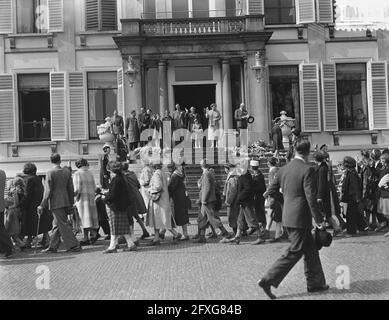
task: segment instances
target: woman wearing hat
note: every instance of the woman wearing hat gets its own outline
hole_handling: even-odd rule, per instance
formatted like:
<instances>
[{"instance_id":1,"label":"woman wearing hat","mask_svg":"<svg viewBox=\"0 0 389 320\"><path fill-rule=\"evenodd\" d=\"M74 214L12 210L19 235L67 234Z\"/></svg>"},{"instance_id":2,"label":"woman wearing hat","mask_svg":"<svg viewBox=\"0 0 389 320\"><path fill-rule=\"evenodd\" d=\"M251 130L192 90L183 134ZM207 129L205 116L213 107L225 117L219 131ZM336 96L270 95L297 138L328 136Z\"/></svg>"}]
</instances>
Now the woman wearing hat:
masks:
<instances>
[{"instance_id":1,"label":"woman wearing hat","mask_svg":"<svg viewBox=\"0 0 389 320\"><path fill-rule=\"evenodd\" d=\"M361 212L360 208L362 197L361 183L356 170L356 162L354 158L347 156L343 158L343 165L345 169L342 185L341 192L340 201L347 204L346 215L346 228L347 236L353 236L357 234L357 229L361 232L367 231L368 228L364 219Z\"/></svg>"},{"instance_id":2,"label":"woman wearing hat","mask_svg":"<svg viewBox=\"0 0 389 320\"><path fill-rule=\"evenodd\" d=\"M379 181L378 185L379 189L379 197L377 209L377 212L388 217L389 215L389 153L383 153L381 157L381 161L383 165L383 167L379 174ZM389 236L389 232L388 232L384 235L387 237Z\"/></svg>"}]
</instances>

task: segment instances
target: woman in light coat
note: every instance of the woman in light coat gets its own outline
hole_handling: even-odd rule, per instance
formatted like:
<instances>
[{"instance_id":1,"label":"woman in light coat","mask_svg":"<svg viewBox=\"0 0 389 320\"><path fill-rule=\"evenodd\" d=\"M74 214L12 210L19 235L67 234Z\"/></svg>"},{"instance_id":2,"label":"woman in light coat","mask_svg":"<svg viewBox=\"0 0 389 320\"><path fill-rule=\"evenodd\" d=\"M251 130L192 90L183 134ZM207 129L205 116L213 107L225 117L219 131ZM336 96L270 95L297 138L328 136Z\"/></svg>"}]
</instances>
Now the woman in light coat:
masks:
<instances>
[{"instance_id":1,"label":"woman in light coat","mask_svg":"<svg viewBox=\"0 0 389 320\"><path fill-rule=\"evenodd\" d=\"M95 201L95 193L96 187L93 175L89 170L89 165L87 159L81 159L76 162L76 167L78 168L73 177L75 200L75 204L81 220L81 227L83 228L84 236L84 240L79 244L86 245L94 244L100 235L95 231L99 229L99 223L97 209Z\"/></svg>"},{"instance_id":2,"label":"woman in light coat","mask_svg":"<svg viewBox=\"0 0 389 320\"><path fill-rule=\"evenodd\" d=\"M162 165L157 163L154 167L154 172L150 181L150 186L148 191L149 199L148 211L146 219L146 225L155 229L154 238L150 244L152 246L160 244L159 231L165 229L169 230L173 235L173 241L178 242L182 236L172 226L172 212L170 203L166 173L162 171Z\"/></svg>"},{"instance_id":3,"label":"woman in light coat","mask_svg":"<svg viewBox=\"0 0 389 320\"><path fill-rule=\"evenodd\" d=\"M219 111L218 112L217 107L215 103L214 103L210 105L211 109L212 110L206 110L205 115L208 120L208 140L213 141L212 148L217 147L218 147L218 141L220 138L220 125L221 115Z\"/></svg>"},{"instance_id":4,"label":"woman in light coat","mask_svg":"<svg viewBox=\"0 0 389 320\"><path fill-rule=\"evenodd\" d=\"M139 182L141 186L141 187L140 191L147 209L148 209L149 200L148 191L150 187L150 184L151 178L153 174L153 170L148 162L144 161L143 162L143 166L144 166L139 176Z\"/></svg>"}]
</instances>

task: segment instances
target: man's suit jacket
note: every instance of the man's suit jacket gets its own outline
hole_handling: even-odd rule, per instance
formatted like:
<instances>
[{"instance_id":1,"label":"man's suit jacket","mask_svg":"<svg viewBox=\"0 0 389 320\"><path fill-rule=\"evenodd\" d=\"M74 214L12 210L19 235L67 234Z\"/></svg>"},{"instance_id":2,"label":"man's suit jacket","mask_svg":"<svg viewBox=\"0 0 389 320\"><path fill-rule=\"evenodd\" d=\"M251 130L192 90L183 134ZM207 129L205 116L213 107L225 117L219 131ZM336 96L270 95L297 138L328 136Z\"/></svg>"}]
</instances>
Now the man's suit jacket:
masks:
<instances>
[{"instance_id":1,"label":"man's suit jacket","mask_svg":"<svg viewBox=\"0 0 389 320\"><path fill-rule=\"evenodd\" d=\"M69 207L73 206L74 202L74 190L73 183L70 171L57 165L55 168L47 172L46 177L44 194L41 206L46 208L48 204L50 210Z\"/></svg>"},{"instance_id":2,"label":"man's suit jacket","mask_svg":"<svg viewBox=\"0 0 389 320\"><path fill-rule=\"evenodd\" d=\"M302 159L294 159L287 165L280 169L273 182L270 186L267 193L271 196L277 193L277 192L281 186L284 198L284 202L282 220L284 226L292 228L311 229L312 227L312 216L317 224L323 223L323 218L317 200L315 189L315 169L307 164Z\"/></svg>"},{"instance_id":3,"label":"man's suit jacket","mask_svg":"<svg viewBox=\"0 0 389 320\"><path fill-rule=\"evenodd\" d=\"M204 203L208 204L216 201L215 182L215 177L209 169L208 169L203 172L202 178L201 176L199 183L200 185L200 199L202 203Z\"/></svg>"},{"instance_id":4,"label":"man's suit jacket","mask_svg":"<svg viewBox=\"0 0 389 320\"><path fill-rule=\"evenodd\" d=\"M238 182L238 203L243 206L249 206L249 207L253 205L254 196L253 189L253 179L249 171L246 172L246 173L240 176L239 175Z\"/></svg>"},{"instance_id":5,"label":"man's suit jacket","mask_svg":"<svg viewBox=\"0 0 389 320\"><path fill-rule=\"evenodd\" d=\"M5 206L4 195L6 183L6 175L4 171L0 169L0 213L4 212L5 210ZM2 220L0 223L1 226L2 222Z\"/></svg>"}]
</instances>

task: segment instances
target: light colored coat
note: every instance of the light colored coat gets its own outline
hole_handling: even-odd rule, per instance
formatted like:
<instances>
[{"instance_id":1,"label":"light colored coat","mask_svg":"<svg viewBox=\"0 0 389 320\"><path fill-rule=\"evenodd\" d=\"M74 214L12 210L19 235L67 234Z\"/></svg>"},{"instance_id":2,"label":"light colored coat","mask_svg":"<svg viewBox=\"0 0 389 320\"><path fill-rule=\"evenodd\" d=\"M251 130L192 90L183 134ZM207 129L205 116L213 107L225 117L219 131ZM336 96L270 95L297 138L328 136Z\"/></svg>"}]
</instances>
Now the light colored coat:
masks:
<instances>
[{"instance_id":1,"label":"light colored coat","mask_svg":"<svg viewBox=\"0 0 389 320\"><path fill-rule=\"evenodd\" d=\"M151 179L149 193L155 193L159 192L161 197L156 201L150 201L146 220L147 226L157 229L171 229L172 227L171 221L172 217L172 213L171 208L168 190L168 186L166 174L159 169L154 172L154 173Z\"/></svg>"},{"instance_id":2,"label":"light colored coat","mask_svg":"<svg viewBox=\"0 0 389 320\"><path fill-rule=\"evenodd\" d=\"M93 175L86 167L82 167L75 173L73 179L74 185L74 189L76 205L81 221L81 228L99 228L98 215L96 206L95 201L95 191L96 187Z\"/></svg>"},{"instance_id":3,"label":"light colored coat","mask_svg":"<svg viewBox=\"0 0 389 320\"><path fill-rule=\"evenodd\" d=\"M151 179L151 178L153 174L153 170L149 166L145 166L141 171L139 178L139 182L141 186L141 194L143 198L143 199L147 209L148 208L149 200L148 192Z\"/></svg>"},{"instance_id":4,"label":"light colored coat","mask_svg":"<svg viewBox=\"0 0 389 320\"><path fill-rule=\"evenodd\" d=\"M220 137L220 125L221 115L219 111L217 110L209 110L206 114L206 118L208 118L208 140L218 140Z\"/></svg>"}]
</instances>

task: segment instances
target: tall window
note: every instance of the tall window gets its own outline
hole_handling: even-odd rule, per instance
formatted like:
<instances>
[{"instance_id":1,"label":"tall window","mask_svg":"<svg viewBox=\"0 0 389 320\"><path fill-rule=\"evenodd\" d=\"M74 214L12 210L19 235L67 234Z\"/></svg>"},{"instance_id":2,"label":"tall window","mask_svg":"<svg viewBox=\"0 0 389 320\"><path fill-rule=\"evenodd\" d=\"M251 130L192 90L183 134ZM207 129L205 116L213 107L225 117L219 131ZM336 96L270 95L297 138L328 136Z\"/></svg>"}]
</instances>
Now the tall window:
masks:
<instances>
[{"instance_id":1,"label":"tall window","mask_svg":"<svg viewBox=\"0 0 389 320\"><path fill-rule=\"evenodd\" d=\"M358 64L337 64L336 68L337 70L337 92L338 108L339 130L368 130L368 112L366 64L362 63Z\"/></svg>"},{"instance_id":2,"label":"tall window","mask_svg":"<svg viewBox=\"0 0 389 320\"><path fill-rule=\"evenodd\" d=\"M209 17L209 0L194 0L196 1L192 1L193 11L193 16L194 18L201 17Z\"/></svg>"},{"instance_id":3,"label":"tall window","mask_svg":"<svg viewBox=\"0 0 389 320\"><path fill-rule=\"evenodd\" d=\"M143 5L143 18L146 19L155 19L156 17L156 0L144 0Z\"/></svg>"},{"instance_id":4,"label":"tall window","mask_svg":"<svg viewBox=\"0 0 389 320\"><path fill-rule=\"evenodd\" d=\"M117 0L86 0L86 30L107 31L113 30L117 30Z\"/></svg>"},{"instance_id":5,"label":"tall window","mask_svg":"<svg viewBox=\"0 0 389 320\"><path fill-rule=\"evenodd\" d=\"M89 117L89 133L90 139L94 139L98 137L97 132L97 126L105 122L105 117L112 116L117 104L117 85L116 72L92 72L88 74L88 95Z\"/></svg>"},{"instance_id":6,"label":"tall window","mask_svg":"<svg viewBox=\"0 0 389 320\"><path fill-rule=\"evenodd\" d=\"M298 66L271 66L269 70L270 72L270 81L271 103L273 111L273 119L280 116L281 111L286 111L288 116L297 119L296 123L300 125L300 108L299 85L299 77Z\"/></svg>"},{"instance_id":7,"label":"tall window","mask_svg":"<svg viewBox=\"0 0 389 320\"><path fill-rule=\"evenodd\" d=\"M236 4L236 0L226 0L225 4L226 6L226 16L228 17L232 16L236 16L237 15Z\"/></svg>"},{"instance_id":8,"label":"tall window","mask_svg":"<svg viewBox=\"0 0 389 320\"><path fill-rule=\"evenodd\" d=\"M49 78L49 74L27 74L18 76L19 115L20 121L20 141L43 141L51 139L50 118L50 101Z\"/></svg>"},{"instance_id":9,"label":"tall window","mask_svg":"<svg viewBox=\"0 0 389 320\"><path fill-rule=\"evenodd\" d=\"M188 18L189 16L189 10L188 1L186 0L172 0L172 17L173 19L180 18Z\"/></svg>"},{"instance_id":10,"label":"tall window","mask_svg":"<svg viewBox=\"0 0 389 320\"><path fill-rule=\"evenodd\" d=\"M47 33L48 29L47 0L16 0L17 26L17 33Z\"/></svg>"},{"instance_id":11,"label":"tall window","mask_svg":"<svg viewBox=\"0 0 389 320\"><path fill-rule=\"evenodd\" d=\"M295 2L294 0L265 0L265 23L268 25L294 24L296 23L296 19Z\"/></svg>"}]
</instances>

